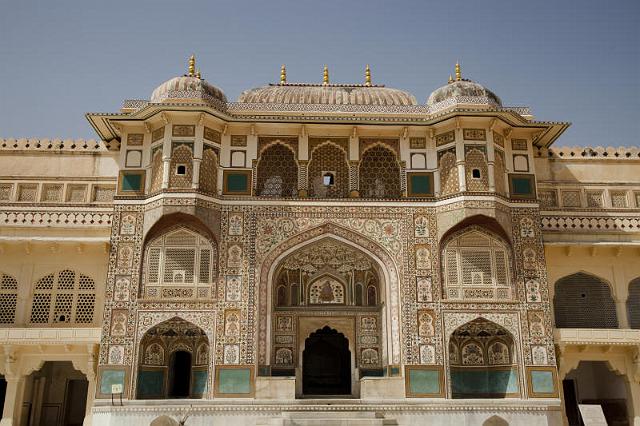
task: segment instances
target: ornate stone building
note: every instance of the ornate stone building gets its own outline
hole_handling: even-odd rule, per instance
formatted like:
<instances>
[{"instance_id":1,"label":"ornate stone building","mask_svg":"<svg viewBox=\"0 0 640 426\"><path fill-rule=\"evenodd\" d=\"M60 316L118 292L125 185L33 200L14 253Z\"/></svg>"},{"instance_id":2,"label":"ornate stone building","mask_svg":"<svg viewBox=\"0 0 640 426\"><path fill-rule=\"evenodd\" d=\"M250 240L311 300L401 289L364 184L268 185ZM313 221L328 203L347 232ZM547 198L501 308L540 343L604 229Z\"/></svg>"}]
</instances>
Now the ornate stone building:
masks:
<instances>
[{"instance_id":1,"label":"ornate stone building","mask_svg":"<svg viewBox=\"0 0 640 426\"><path fill-rule=\"evenodd\" d=\"M610 422L640 423L640 265L640 150L636 148L551 148L569 123L535 121L527 107L506 107L492 91L461 76L460 71L421 105L411 93L374 84L367 66L364 84L332 84L325 66L323 84L289 83L283 66L280 82L245 91L235 103L196 72L193 57L187 74L162 83L147 100L126 100L120 112L86 114L100 140L0 140L0 394L4 400L1 425L74 424L147 424L163 414L193 425L236 423L249 424L413 424L543 425L579 422L578 404L599 403Z\"/></svg>"}]
</instances>

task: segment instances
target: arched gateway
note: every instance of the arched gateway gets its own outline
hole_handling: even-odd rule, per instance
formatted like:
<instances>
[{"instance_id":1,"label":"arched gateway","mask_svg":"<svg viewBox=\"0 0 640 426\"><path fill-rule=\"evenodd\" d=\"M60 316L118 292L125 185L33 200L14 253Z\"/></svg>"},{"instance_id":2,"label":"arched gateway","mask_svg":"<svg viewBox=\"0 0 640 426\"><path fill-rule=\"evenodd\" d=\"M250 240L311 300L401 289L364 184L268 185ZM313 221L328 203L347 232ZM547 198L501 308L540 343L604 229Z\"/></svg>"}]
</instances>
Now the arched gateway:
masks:
<instances>
[{"instance_id":1,"label":"arched gateway","mask_svg":"<svg viewBox=\"0 0 640 426\"><path fill-rule=\"evenodd\" d=\"M385 311L385 303L389 296L387 284L389 273L378 258L368 250L348 239L325 233L292 247L275 260L270 275L270 310L271 315L269 363L272 375L296 377L297 396L332 395L358 395L357 383L360 377L371 375L382 375L384 366L389 363L387 340L389 314Z\"/></svg>"}]
</instances>

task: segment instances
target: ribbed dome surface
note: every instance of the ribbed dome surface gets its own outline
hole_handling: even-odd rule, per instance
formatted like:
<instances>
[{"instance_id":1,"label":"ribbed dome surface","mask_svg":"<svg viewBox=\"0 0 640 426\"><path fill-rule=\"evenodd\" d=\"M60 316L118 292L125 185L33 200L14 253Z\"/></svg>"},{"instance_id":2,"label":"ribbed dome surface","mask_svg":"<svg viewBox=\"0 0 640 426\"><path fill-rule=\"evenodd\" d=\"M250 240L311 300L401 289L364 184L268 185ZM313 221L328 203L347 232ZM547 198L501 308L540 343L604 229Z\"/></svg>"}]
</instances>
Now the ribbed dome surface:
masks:
<instances>
[{"instance_id":1,"label":"ribbed dome surface","mask_svg":"<svg viewBox=\"0 0 640 426\"><path fill-rule=\"evenodd\" d=\"M379 86L353 85L322 85L300 84L274 84L248 90L240 95L238 102L243 103L307 104L352 105L410 106L418 104L413 95L401 90Z\"/></svg>"},{"instance_id":2,"label":"ribbed dome surface","mask_svg":"<svg viewBox=\"0 0 640 426\"><path fill-rule=\"evenodd\" d=\"M193 76L179 76L171 79L163 83L154 90L151 96L150 102L154 103L158 103L170 100L192 100L209 102L216 101L226 103L227 99L223 91L217 87L207 82L203 79Z\"/></svg>"},{"instance_id":3,"label":"ribbed dome surface","mask_svg":"<svg viewBox=\"0 0 640 426\"><path fill-rule=\"evenodd\" d=\"M449 100L457 100L462 103L495 104L502 107L501 99L490 90L479 84L469 80L457 80L439 88L432 92L427 101L427 105L430 106Z\"/></svg>"}]
</instances>

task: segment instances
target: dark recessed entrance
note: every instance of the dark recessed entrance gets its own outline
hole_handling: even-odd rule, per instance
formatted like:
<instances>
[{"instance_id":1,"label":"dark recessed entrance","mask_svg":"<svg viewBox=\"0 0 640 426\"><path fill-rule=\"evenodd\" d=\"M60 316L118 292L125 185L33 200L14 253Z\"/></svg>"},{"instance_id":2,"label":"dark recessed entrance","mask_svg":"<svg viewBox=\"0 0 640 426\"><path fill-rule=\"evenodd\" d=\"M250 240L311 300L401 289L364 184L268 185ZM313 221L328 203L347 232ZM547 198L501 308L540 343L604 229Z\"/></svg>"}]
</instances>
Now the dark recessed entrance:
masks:
<instances>
[{"instance_id":1,"label":"dark recessed entrance","mask_svg":"<svg viewBox=\"0 0 640 426\"><path fill-rule=\"evenodd\" d=\"M351 395L351 359L348 342L344 335L329 327L325 327L313 333L306 339L303 354L303 392L304 396L315 395Z\"/></svg>"},{"instance_id":2,"label":"dark recessed entrance","mask_svg":"<svg viewBox=\"0 0 640 426\"><path fill-rule=\"evenodd\" d=\"M170 377L169 398L188 398L190 394L191 358L191 354L186 351L176 351L171 355L170 368Z\"/></svg>"}]
</instances>

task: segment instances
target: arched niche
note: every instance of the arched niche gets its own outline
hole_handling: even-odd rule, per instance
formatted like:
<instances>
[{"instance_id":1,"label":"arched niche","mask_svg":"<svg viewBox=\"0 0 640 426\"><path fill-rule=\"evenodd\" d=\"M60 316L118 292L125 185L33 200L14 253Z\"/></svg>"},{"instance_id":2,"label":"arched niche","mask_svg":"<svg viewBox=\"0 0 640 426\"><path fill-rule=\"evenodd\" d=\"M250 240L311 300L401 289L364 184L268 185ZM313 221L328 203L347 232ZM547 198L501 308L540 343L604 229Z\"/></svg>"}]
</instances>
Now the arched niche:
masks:
<instances>
[{"instance_id":1,"label":"arched niche","mask_svg":"<svg viewBox=\"0 0 640 426\"><path fill-rule=\"evenodd\" d=\"M520 396L520 383L514 336L506 329L500 325L484 318L477 318L456 328L451 334L449 340L449 361L451 392L452 398L503 398Z\"/></svg>"},{"instance_id":2,"label":"arched niche","mask_svg":"<svg viewBox=\"0 0 640 426\"><path fill-rule=\"evenodd\" d=\"M555 327L560 328L618 328L618 321L615 303L612 294L610 285L602 279L596 276L582 272L578 272L560 279L555 283L554 300L554 307Z\"/></svg>"},{"instance_id":3,"label":"arched niche","mask_svg":"<svg viewBox=\"0 0 640 426\"><path fill-rule=\"evenodd\" d=\"M380 275L379 291L377 301L381 318L375 325L383 335L381 352L379 358L382 364L401 362L399 291L399 270L393 259L386 250L373 241L354 231L332 223L328 223L306 230L305 232L291 237L272 249L262 261L259 276L258 337L258 363L264 365L271 364L273 360L274 344L274 328L280 323L287 329L292 322L292 317L280 317L275 306L275 288L278 284L276 279L281 261L290 254L303 247L326 238L331 238L361 251L372 259L377 265Z\"/></svg>"},{"instance_id":4,"label":"arched niche","mask_svg":"<svg viewBox=\"0 0 640 426\"><path fill-rule=\"evenodd\" d=\"M218 263L218 257L217 248L214 240L200 230L184 225L176 225L164 230L153 238L147 240L143 251L144 256L140 294L140 298L153 299L206 299L213 297L217 279Z\"/></svg>"},{"instance_id":5,"label":"arched niche","mask_svg":"<svg viewBox=\"0 0 640 426\"><path fill-rule=\"evenodd\" d=\"M173 317L148 329L139 342L136 384L137 399L196 398L202 398L208 391L209 374L210 342L204 330L190 322L178 317Z\"/></svg>"},{"instance_id":6,"label":"arched niche","mask_svg":"<svg viewBox=\"0 0 640 426\"><path fill-rule=\"evenodd\" d=\"M256 175L256 195L266 197L288 197L297 196L298 190L297 186L298 178L298 166L296 158L296 154L290 146L277 142L265 147L260 151L256 166L257 170Z\"/></svg>"},{"instance_id":7,"label":"arched niche","mask_svg":"<svg viewBox=\"0 0 640 426\"><path fill-rule=\"evenodd\" d=\"M517 296L514 288L512 248L508 241L501 235L481 226L471 225L450 233L442 240L440 252L443 282L443 298L451 300L469 300L508 301L513 300Z\"/></svg>"},{"instance_id":8,"label":"arched niche","mask_svg":"<svg viewBox=\"0 0 640 426\"><path fill-rule=\"evenodd\" d=\"M275 307L290 307L310 305L318 305L329 306L334 305L357 306L377 306L381 273L378 263L368 255L359 249L334 238L326 237L303 246L289 254L278 263L274 276L273 297ZM371 291L371 301L368 295ZM376 302L370 305L370 301Z\"/></svg>"},{"instance_id":9,"label":"arched niche","mask_svg":"<svg viewBox=\"0 0 640 426\"><path fill-rule=\"evenodd\" d=\"M401 196L400 171L400 166L395 152L388 145L381 143L377 143L362 152L359 168L359 188L360 196L366 198L398 198Z\"/></svg>"},{"instance_id":10,"label":"arched niche","mask_svg":"<svg viewBox=\"0 0 640 426\"><path fill-rule=\"evenodd\" d=\"M626 303L628 317L629 327L633 329L640 329L640 277L633 279L629 284L628 297Z\"/></svg>"}]
</instances>

